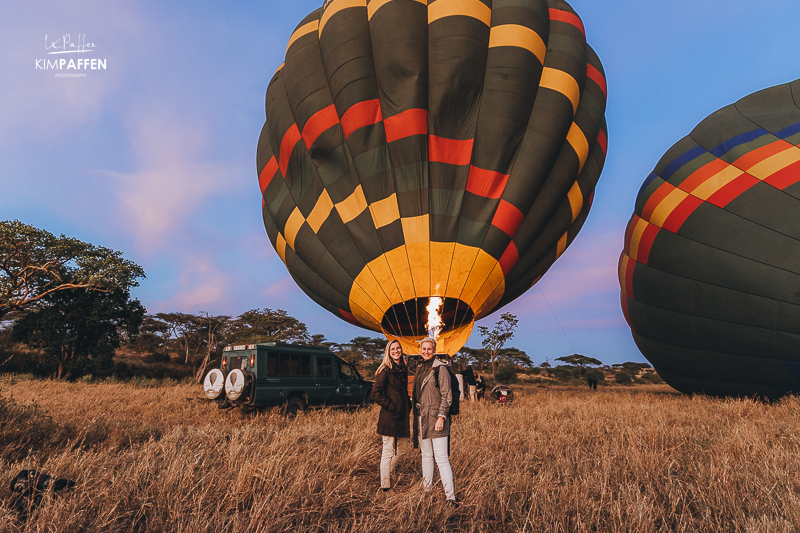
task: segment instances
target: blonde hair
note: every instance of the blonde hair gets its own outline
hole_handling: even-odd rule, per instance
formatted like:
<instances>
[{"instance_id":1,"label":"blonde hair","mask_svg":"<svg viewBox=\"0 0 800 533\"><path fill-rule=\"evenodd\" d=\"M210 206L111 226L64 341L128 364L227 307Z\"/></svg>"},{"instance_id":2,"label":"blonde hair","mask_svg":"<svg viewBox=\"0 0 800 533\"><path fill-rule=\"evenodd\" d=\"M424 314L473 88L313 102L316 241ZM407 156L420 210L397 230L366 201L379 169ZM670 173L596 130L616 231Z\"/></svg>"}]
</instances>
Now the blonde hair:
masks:
<instances>
[{"instance_id":1,"label":"blonde hair","mask_svg":"<svg viewBox=\"0 0 800 533\"><path fill-rule=\"evenodd\" d=\"M402 346L398 339L393 339L387 343L385 349L385 353L381 364L376 371L376 375L381 372L384 368L394 369L394 364L392 358L391 360L390 352L392 344L396 343L400 346L401 350L401 362L405 364L405 354L402 353Z\"/></svg>"},{"instance_id":2,"label":"blonde hair","mask_svg":"<svg viewBox=\"0 0 800 533\"><path fill-rule=\"evenodd\" d=\"M436 351L437 343L436 339L435 339L431 337L426 337L420 341L420 348L423 343L427 342L431 343L433 348L434 352Z\"/></svg>"}]
</instances>

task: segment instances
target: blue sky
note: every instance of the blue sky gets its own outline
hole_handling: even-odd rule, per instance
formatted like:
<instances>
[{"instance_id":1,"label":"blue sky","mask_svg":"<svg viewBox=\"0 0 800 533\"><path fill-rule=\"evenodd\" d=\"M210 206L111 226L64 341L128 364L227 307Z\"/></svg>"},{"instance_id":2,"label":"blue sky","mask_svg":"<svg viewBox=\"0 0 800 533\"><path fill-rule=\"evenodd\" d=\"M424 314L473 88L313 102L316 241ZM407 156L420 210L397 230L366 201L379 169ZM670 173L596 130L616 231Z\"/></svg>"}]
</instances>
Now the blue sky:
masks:
<instances>
[{"instance_id":1,"label":"blue sky","mask_svg":"<svg viewBox=\"0 0 800 533\"><path fill-rule=\"evenodd\" d=\"M148 276L134 292L150 312L177 311L235 315L252 308L282 309L337 343L374 333L351 326L322 310L296 287L268 240L262 224L255 161L257 138L264 120L264 97L268 81L283 59L286 43L296 24L323 0L212 2L74 0L70 2L31 0L4 4L0 27L3 43L0 66L0 219L13 219L118 250L144 267ZM478 324L492 326L505 310L517 314L521 325L511 344L526 351L536 363L576 352L610 362L643 361L620 310L616 266L638 188L666 150L710 113L752 92L799 78L800 4L795 0L716 0L663 2L575 0L570 3L583 19L588 41L603 62L608 83L609 151L592 210L580 235L534 289ZM95 45L93 57L106 59L107 70L86 71L86 78L58 78L53 70L36 69L36 61L48 57L44 46L66 36ZM467 345L480 345L477 327Z\"/></svg>"}]
</instances>

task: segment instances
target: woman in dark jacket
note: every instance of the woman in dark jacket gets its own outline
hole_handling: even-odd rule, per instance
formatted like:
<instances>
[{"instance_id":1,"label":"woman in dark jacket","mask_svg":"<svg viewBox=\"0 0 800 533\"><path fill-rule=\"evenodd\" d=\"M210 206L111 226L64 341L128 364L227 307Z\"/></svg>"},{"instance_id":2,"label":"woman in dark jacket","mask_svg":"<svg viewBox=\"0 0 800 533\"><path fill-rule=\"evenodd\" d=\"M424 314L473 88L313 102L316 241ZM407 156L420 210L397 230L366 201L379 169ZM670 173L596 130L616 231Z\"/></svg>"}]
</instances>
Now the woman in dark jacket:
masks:
<instances>
[{"instance_id":1,"label":"woman in dark jacket","mask_svg":"<svg viewBox=\"0 0 800 533\"><path fill-rule=\"evenodd\" d=\"M410 430L409 426L410 406L410 399L408 395L408 372L405 358L399 341L393 340L387 344L383 361L376 373L376 379L372 389L371 399L381 406L378 422L377 432L384 437L380 467L380 485L383 492L388 493L393 493L391 478L399 458L403 454L410 448Z\"/></svg>"}]
</instances>

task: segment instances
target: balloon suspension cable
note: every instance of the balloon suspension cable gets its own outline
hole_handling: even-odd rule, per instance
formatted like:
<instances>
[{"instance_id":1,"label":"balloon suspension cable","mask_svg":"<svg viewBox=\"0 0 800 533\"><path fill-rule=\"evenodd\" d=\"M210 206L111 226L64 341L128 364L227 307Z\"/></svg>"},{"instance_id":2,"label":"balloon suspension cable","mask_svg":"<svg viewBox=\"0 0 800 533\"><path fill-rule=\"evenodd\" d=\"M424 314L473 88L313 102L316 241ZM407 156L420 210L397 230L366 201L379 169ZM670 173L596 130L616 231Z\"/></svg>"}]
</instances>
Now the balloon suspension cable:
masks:
<instances>
[{"instance_id":1,"label":"balloon suspension cable","mask_svg":"<svg viewBox=\"0 0 800 533\"><path fill-rule=\"evenodd\" d=\"M570 346L573 353L577 353L577 352L572 344L563 327L557 317L553 309L545 295L539 283L537 286L553 316L559 326L567 341Z\"/></svg>"},{"instance_id":2,"label":"balloon suspension cable","mask_svg":"<svg viewBox=\"0 0 800 533\"><path fill-rule=\"evenodd\" d=\"M470 314L469 312L464 312L461 317L457 322L454 319L454 323L453 330L462 328L465 324L469 323L470 319L474 319L474 314ZM458 319L458 312L461 307L461 301L459 300L456 305L455 319ZM469 309L469 306L465 303L464 305Z\"/></svg>"}]
</instances>

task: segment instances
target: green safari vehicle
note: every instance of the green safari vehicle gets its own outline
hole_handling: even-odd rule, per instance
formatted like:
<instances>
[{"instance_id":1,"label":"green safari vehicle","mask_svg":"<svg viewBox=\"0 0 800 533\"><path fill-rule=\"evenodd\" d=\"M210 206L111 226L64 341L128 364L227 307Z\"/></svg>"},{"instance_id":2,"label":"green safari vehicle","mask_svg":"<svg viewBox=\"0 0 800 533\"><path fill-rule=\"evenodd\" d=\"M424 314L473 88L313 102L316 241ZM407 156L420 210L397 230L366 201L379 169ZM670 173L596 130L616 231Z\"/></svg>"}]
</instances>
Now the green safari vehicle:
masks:
<instances>
[{"instance_id":1,"label":"green safari vehicle","mask_svg":"<svg viewBox=\"0 0 800 533\"><path fill-rule=\"evenodd\" d=\"M288 415L293 415L315 406L336 406L363 405L368 403L373 382L364 380L353 366L324 347L306 346L272 342L246 345L226 346L223 352L221 368L210 371L204 379L204 390L207 398L217 401L221 407L232 405L248 411L258 407L284 406Z\"/></svg>"}]
</instances>

